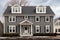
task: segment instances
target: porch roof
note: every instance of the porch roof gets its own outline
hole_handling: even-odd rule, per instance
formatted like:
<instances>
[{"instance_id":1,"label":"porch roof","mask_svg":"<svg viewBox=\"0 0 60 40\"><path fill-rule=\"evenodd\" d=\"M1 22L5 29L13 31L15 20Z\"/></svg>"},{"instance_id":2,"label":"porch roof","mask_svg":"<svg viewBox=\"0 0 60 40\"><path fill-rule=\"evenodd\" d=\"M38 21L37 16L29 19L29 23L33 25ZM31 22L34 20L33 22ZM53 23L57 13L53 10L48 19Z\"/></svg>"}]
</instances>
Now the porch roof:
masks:
<instances>
[{"instance_id":1,"label":"porch roof","mask_svg":"<svg viewBox=\"0 0 60 40\"><path fill-rule=\"evenodd\" d=\"M27 20L25 20L21 22L18 24L28 23L33 24L33 23Z\"/></svg>"}]
</instances>

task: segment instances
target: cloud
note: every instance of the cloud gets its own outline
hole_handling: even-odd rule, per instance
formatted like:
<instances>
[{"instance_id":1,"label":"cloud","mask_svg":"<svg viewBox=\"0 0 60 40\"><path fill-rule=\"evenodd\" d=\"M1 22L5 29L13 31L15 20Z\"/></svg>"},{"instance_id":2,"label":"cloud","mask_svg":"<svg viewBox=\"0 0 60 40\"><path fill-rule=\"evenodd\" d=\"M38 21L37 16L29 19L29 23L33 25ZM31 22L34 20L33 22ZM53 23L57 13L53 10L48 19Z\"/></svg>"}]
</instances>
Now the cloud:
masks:
<instances>
[{"instance_id":1,"label":"cloud","mask_svg":"<svg viewBox=\"0 0 60 40\"><path fill-rule=\"evenodd\" d=\"M51 7L55 14L55 18L60 17L60 6L55 6L57 7L53 6Z\"/></svg>"},{"instance_id":2,"label":"cloud","mask_svg":"<svg viewBox=\"0 0 60 40\"><path fill-rule=\"evenodd\" d=\"M60 15L60 7L59 3L60 5L60 0L31 0L33 1L30 0L30 5L34 6L35 4L35 6L38 5L49 5L51 7L55 14L55 18L59 17Z\"/></svg>"},{"instance_id":3,"label":"cloud","mask_svg":"<svg viewBox=\"0 0 60 40\"><path fill-rule=\"evenodd\" d=\"M43 5L47 5L51 6L52 9L56 15L55 14L55 18L60 16L60 0L27 0L29 5L30 6ZM0 0L0 16L2 15L2 14L4 11L8 3L8 0ZM1 18L3 17L0 17L0 20ZM3 5L2 6L2 4L3 4Z\"/></svg>"}]
</instances>

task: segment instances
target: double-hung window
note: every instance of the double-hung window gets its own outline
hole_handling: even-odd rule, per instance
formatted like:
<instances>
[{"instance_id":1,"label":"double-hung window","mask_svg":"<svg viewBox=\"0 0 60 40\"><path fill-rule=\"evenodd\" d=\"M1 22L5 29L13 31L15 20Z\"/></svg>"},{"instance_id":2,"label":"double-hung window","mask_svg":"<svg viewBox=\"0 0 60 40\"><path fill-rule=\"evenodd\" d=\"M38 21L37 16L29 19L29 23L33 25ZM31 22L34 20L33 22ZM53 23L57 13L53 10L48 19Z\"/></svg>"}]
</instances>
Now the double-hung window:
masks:
<instances>
[{"instance_id":1,"label":"double-hung window","mask_svg":"<svg viewBox=\"0 0 60 40\"><path fill-rule=\"evenodd\" d=\"M16 22L16 16L9 16L9 22Z\"/></svg>"},{"instance_id":2,"label":"double-hung window","mask_svg":"<svg viewBox=\"0 0 60 40\"><path fill-rule=\"evenodd\" d=\"M46 7L42 6L37 6L36 9L36 13L46 13Z\"/></svg>"},{"instance_id":3,"label":"double-hung window","mask_svg":"<svg viewBox=\"0 0 60 40\"><path fill-rule=\"evenodd\" d=\"M22 7L18 6L14 7L11 7L11 12L14 13L22 13Z\"/></svg>"},{"instance_id":4,"label":"double-hung window","mask_svg":"<svg viewBox=\"0 0 60 40\"><path fill-rule=\"evenodd\" d=\"M40 26L38 25L36 25L36 33L40 33Z\"/></svg>"},{"instance_id":5,"label":"double-hung window","mask_svg":"<svg viewBox=\"0 0 60 40\"><path fill-rule=\"evenodd\" d=\"M49 33L50 31L50 25L46 25L46 33Z\"/></svg>"},{"instance_id":6,"label":"double-hung window","mask_svg":"<svg viewBox=\"0 0 60 40\"><path fill-rule=\"evenodd\" d=\"M50 22L50 17L49 16L45 16L45 22Z\"/></svg>"},{"instance_id":7,"label":"double-hung window","mask_svg":"<svg viewBox=\"0 0 60 40\"><path fill-rule=\"evenodd\" d=\"M16 33L16 26L14 25L9 25L9 33Z\"/></svg>"},{"instance_id":8,"label":"double-hung window","mask_svg":"<svg viewBox=\"0 0 60 40\"><path fill-rule=\"evenodd\" d=\"M36 16L35 19L36 22L40 22L40 17L38 16Z\"/></svg>"}]
</instances>

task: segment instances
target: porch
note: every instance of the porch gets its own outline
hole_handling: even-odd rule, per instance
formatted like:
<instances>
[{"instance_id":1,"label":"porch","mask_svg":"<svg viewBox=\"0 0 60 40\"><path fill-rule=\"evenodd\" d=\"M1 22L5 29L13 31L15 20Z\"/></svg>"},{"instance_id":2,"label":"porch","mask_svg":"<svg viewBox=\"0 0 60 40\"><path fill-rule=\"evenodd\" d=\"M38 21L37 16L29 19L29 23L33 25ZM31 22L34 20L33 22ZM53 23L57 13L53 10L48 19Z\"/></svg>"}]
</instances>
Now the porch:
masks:
<instances>
[{"instance_id":1,"label":"porch","mask_svg":"<svg viewBox=\"0 0 60 40\"><path fill-rule=\"evenodd\" d=\"M20 25L20 36L32 36L33 35L32 30L32 25L33 23L27 20L25 20L21 22Z\"/></svg>"}]
</instances>

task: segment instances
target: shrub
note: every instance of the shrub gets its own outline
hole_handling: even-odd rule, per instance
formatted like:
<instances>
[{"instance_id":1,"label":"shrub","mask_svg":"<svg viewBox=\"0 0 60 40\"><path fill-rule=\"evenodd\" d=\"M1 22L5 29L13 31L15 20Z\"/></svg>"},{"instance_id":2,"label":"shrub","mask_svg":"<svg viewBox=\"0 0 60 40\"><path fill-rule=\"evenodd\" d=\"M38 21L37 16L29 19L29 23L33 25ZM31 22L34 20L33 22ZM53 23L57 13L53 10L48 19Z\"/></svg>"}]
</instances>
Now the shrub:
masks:
<instances>
[{"instance_id":1,"label":"shrub","mask_svg":"<svg viewBox=\"0 0 60 40\"><path fill-rule=\"evenodd\" d=\"M8 37L14 37L21 36L17 33L5 33L1 36Z\"/></svg>"},{"instance_id":2,"label":"shrub","mask_svg":"<svg viewBox=\"0 0 60 40\"><path fill-rule=\"evenodd\" d=\"M56 36L58 34L54 33L34 33L33 36Z\"/></svg>"}]
</instances>

